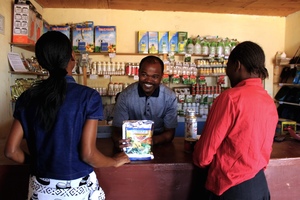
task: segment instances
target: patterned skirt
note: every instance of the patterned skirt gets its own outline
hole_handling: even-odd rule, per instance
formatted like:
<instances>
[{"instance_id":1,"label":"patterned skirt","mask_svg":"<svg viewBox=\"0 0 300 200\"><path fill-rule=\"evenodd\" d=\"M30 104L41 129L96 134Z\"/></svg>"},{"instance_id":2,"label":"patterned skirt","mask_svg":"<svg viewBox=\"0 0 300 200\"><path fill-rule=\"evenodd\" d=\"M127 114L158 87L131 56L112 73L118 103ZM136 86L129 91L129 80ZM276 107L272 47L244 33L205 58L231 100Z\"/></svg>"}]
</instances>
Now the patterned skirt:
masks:
<instances>
[{"instance_id":1,"label":"patterned skirt","mask_svg":"<svg viewBox=\"0 0 300 200\"><path fill-rule=\"evenodd\" d=\"M54 200L52 199L59 200L105 200L105 194L101 187L99 186L97 178L94 171L85 177L73 180L60 180L45 178L40 178L35 176L31 176L29 180L29 187L28 200Z\"/></svg>"}]
</instances>

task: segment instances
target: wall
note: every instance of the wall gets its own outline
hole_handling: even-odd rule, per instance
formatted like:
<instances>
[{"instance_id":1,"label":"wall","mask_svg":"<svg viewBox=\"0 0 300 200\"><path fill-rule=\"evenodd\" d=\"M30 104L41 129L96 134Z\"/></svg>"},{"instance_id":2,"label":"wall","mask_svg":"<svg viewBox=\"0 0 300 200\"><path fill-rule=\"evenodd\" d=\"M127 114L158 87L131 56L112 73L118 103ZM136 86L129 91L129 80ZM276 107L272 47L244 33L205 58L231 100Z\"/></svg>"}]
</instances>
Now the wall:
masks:
<instances>
[{"instance_id":1,"label":"wall","mask_svg":"<svg viewBox=\"0 0 300 200\"><path fill-rule=\"evenodd\" d=\"M293 57L295 53L300 46L300 11L286 17L286 21L285 38L285 51L288 57ZM298 52L298 56L300 53L300 52Z\"/></svg>"},{"instance_id":2,"label":"wall","mask_svg":"<svg viewBox=\"0 0 300 200\"><path fill-rule=\"evenodd\" d=\"M235 38L240 41L251 40L261 45L265 51L266 57L266 66L270 73L270 77L266 82L265 86L270 95L273 95L273 58L276 52L285 50L285 46L286 24L290 27L298 26L297 19L299 19L299 14L289 16L288 18L282 17L251 16L243 15L218 14L202 13L174 12L146 11L135 11L88 9L42 9L35 4L39 11L50 24L60 24L81 22L91 20L96 25L113 25L117 26L117 51L132 53L136 52L136 31L141 30L151 30L155 31L164 30L179 30L189 32L189 36L194 36L199 35L203 36L208 35L217 35L220 37L226 37ZM0 44L1 46L0 57L3 62L0 63L0 80L4 80L0 86L0 138L4 138L8 133L12 118L10 96L9 85L10 87L10 79L9 68L7 60L7 54L10 50L11 32L11 21L12 0L2 0L0 9L0 13L5 16L5 35L0 35ZM113 61L127 61L138 62L142 56L119 56ZM93 56L93 60L99 60L98 56ZM25 51L25 56L31 54ZM285 19L292 21L287 23Z\"/></svg>"},{"instance_id":3,"label":"wall","mask_svg":"<svg viewBox=\"0 0 300 200\"><path fill-rule=\"evenodd\" d=\"M0 56L1 60L0 65L0 78L1 82L0 87L0 128L1 132L0 133L0 138L3 138L4 134L9 131L8 130L11 122L11 117L10 95L10 89L9 91L10 84L10 80L8 72L9 68L8 69L7 54L10 50L9 42L11 41L11 13L12 1L10 0L2 0L1 3L0 9L0 13L5 19L5 31L4 35L0 34L0 48L1 46Z\"/></svg>"},{"instance_id":4,"label":"wall","mask_svg":"<svg viewBox=\"0 0 300 200\"><path fill-rule=\"evenodd\" d=\"M236 38L240 41L251 40L261 45L265 51L266 57L266 66L270 73L270 77L266 82L266 90L273 96L273 58L276 52L284 49L285 23L285 17L279 17L252 16L244 15L217 14L201 13L175 12L145 11L134 11L110 10L88 9L43 9L43 17L51 24L56 24L75 23L89 20L94 21L95 25L117 25L117 52L137 52L136 33L139 30L150 30L154 31L165 30L174 30L187 31L190 36L196 36L215 35L222 37ZM124 61L130 61L137 62L142 58L123 57L122 59L132 59Z\"/></svg>"}]
</instances>

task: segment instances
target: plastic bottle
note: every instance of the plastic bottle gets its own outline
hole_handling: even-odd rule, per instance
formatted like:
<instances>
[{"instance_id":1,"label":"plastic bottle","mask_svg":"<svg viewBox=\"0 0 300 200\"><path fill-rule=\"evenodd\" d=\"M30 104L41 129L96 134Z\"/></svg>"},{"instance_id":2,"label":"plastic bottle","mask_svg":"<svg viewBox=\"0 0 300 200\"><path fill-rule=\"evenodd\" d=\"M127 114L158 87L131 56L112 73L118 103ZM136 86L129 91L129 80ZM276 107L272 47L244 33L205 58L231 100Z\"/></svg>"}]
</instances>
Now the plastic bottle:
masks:
<instances>
[{"instance_id":1,"label":"plastic bottle","mask_svg":"<svg viewBox=\"0 0 300 200\"><path fill-rule=\"evenodd\" d=\"M196 41L194 47L194 54L201 54L201 44L199 43L201 43L199 35L198 35L196 39Z\"/></svg>"},{"instance_id":2,"label":"plastic bottle","mask_svg":"<svg viewBox=\"0 0 300 200\"><path fill-rule=\"evenodd\" d=\"M194 46L193 42L191 38L188 38L186 46L186 53L191 54L195 53L194 52Z\"/></svg>"}]
</instances>

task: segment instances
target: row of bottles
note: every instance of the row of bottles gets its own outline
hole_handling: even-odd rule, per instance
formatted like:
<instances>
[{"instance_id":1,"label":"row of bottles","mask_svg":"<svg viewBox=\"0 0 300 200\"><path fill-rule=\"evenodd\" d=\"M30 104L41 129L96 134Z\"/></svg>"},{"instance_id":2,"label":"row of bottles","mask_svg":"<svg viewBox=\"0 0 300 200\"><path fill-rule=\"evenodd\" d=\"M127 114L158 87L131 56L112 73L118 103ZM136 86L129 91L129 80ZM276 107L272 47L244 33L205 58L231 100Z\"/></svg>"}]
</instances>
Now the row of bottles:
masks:
<instances>
[{"instance_id":1,"label":"row of bottles","mask_svg":"<svg viewBox=\"0 0 300 200\"><path fill-rule=\"evenodd\" d=\"M130 84L128 83L113 83L111 82L109 83L107 88L105 87L99 87L93 88L98 91L101 96L107 96L105 95L112 96L113 96L120 92L121 92Z\"/></svg>"},{"instance_id":2,"label":"row of bottles","mask_svg":"<svg viewBox=\"0 0 300 200\"><path fill-rule=\"evenodd\" d=\"M215 86L211 86L195 84L192 88L191 94L185 95L178 95L177 111L178 115L186 115L188 109L189 110L194 110L196 115L201 118L206 118L209 111L214 101L220 94L223 90L223 88L219 85Z\"/></svg>"},{"instance_id":3,"label":"row of bottles","mask_svg":"<svg viewBox=\"0 0 300 200\"><path fill-rule=\"evenodd\" d=\"M217 55L220 57L224 57L229 56L230 53L238 43L237 39L222 38L210 36L206 37L200 37L199 35L195 38L188 38L186 44L186 53L191 54L212 55Z\"/></svg>"},{"instance_id":4,"label":"row of bottles","mask_svg":"<svg viewBox=\"0 0 300 200\"><path fill-rule=\"evenodd\" d=\"M225 61L221 62L215 61L210 62L207 60L202 61L201 59L197 64L193 62L189 63L190 62L165 62L164 73L165 74L171 75L175 75L175 74L180 76L183 75L192 75L196 76L214 74L225 74L226 63Z\"/></svg>"}]
</instances>

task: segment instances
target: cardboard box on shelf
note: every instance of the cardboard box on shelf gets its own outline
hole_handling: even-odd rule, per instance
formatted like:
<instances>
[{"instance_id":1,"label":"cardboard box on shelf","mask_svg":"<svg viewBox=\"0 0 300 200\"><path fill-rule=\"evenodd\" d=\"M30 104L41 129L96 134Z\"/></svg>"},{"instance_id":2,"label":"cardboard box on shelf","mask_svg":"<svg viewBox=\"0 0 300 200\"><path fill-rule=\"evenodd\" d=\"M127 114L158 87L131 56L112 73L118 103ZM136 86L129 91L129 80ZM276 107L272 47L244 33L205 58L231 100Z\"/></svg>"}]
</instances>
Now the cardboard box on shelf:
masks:
<instances>
[{"instance_id":1,"label":"cardboard box on shelf","mask_svg":"<svg viewBox=\"0 0 300 200\"><path fill-rule=\"evenodd\" d=\"M178 53L186 53L186 44L188 36L188 33L186 32L178 32Z\"/></svg>"},{"instance_id":2,"label":"cardboard box on shelf","mask_svg":"<svg viewBox=\"0 0 300 200\"><path fill-rule=\"evenodd\" d=\"M149 42L148 31L138 31L138 53L147 54L148 54L149 47L148 44Z\"/></svg>"},{"instance_id":3,"label":"cardboard box on shelf","mask_svg":"<svg viewBox=\"0 0 300 200\"><path fill-rule=\"evenodd\" d=\"M70 27L69 25L52 25L54 26L50 26L50 29L53 31L58 31L64 34L70 39L71 35L69 34L71 34Z\"/></svg>"},{"instance_id":4,"label":"cardboard box on shelf","mask_svg":"<svg viewBox=\"0 0 300 200\"><path fill-rule=\"evenodd\" d=\"M36 32L35 28L36 18L36 13L34 9L35 8L30 5L32 4L14 4L13 23L13 31L12 41L13 43L30 44L34 44L36 40Z\"/></svg>"},{"instance_id":5,"label":"cardboard box on shelf","mask_svg":"<svg viewBox=\"0 0 300 200\"><path fill-rule=\"evenodd\" d=\"M76 52L83 52L81 51L90 52L94 52L94 23L91 21L86 21L86 22L75 24L75 25L72 29L72 42L73 50ZM80 47L83 47L83 49L80 49Z\"/></svg>"},{"instance_id":6,"label":"cardboard box on shelf","mask_svg":"<svg viewBox=\"0 0 300 200\"><path fill-rule=\"evenodd\" d=\"M95 26L94 30L95 34L95 52L107 52L112 53L116 52L116 26Z\"/></svg>"},{"instance_id":7,"label":"cardboard box on shelf","mask_svg":"<svg viewBox=\"0 0 300 200\"><path fill-rule=\"evenodd\" d=\"M178 32L176 31L169 31L169 52L172 52L177 53L178 51Z\"/></svg>"},{"instance_id":8,"label":"cardboard box on shelf","mask_svg":"<svg viewBox=\"0 0 300 200\"><path fill-rule=\"evenodd\" d=\"M169 38L168 31L160 31L158 32L158 36L159 48L158 46L159 53L164 53L164 54L168 53L169 42Z\"/></svg>"},{"instance_id":9,"label":"cardboard box on shelf","mask_svg":"<svg viewBox=\"0 0 300 200\"><path fill-rule=\"evenodd\" d=\"M157 54L158 52L158 32L156 31L149 31L148 34L148 41L149 41L148 45L149 51L148 49L149 54Z\"/></svg>"},{"instance_id":10,"label":"cardboard box on shelf","mask_svg":"<svg viewBox=\"0 0 300 200\"><path fill-rule=\"evenodd\" d=\"M43 22L42 15L41 15L38 13L36 13L36 21L35 25L36 35L36 41L38 40L43 33Z\"/></svg>"}]
</instances>

